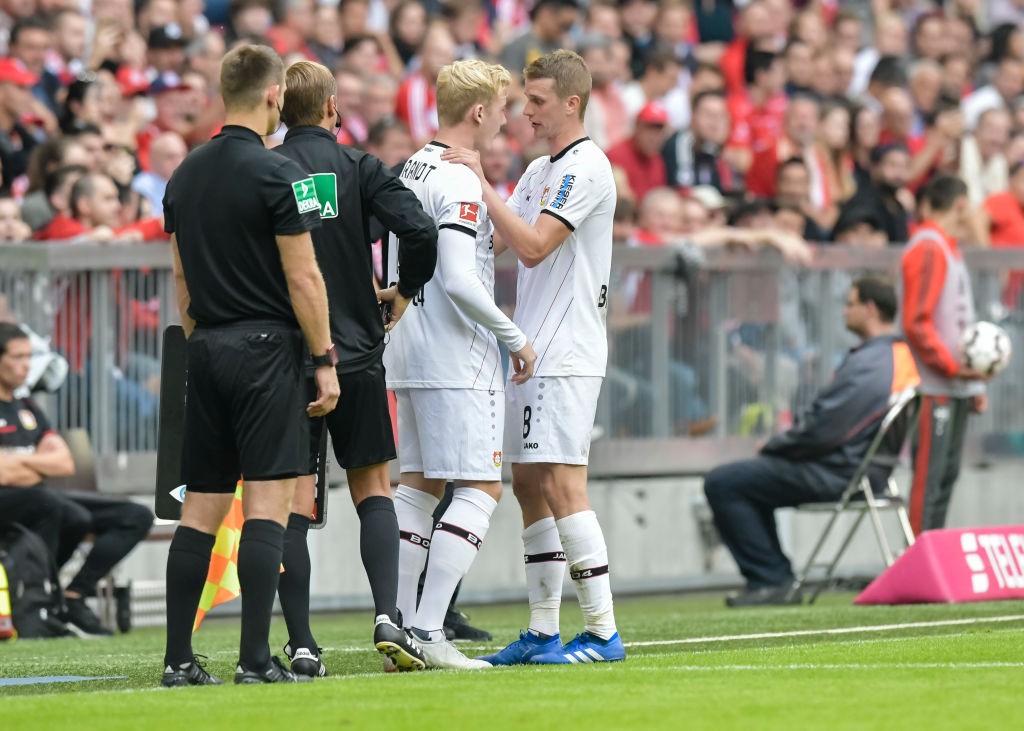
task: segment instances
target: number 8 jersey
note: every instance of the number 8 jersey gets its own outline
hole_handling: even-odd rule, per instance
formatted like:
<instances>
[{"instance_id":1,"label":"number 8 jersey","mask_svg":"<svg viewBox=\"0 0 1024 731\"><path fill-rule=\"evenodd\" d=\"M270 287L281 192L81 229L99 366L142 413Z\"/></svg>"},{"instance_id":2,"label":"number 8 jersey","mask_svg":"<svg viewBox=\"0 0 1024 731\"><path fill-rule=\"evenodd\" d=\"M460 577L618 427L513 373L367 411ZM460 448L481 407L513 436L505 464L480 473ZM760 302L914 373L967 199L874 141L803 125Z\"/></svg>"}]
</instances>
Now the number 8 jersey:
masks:
<instances>
[{"instance_id":1,"label":"number 8 jersey","mask_svg":"<svg viewBox=\"0 0 1024 731\"><path fill-rule=\"evenodd\" d=\"M530 164L507 202L510 208L532 227L542 214L554 216L571 230L569 237L533 269L519 264L514 322L522 329L538 354L535 376L605 376L607 356L606 319L613 236L612 231L616 192L611 166L603 151L590 138L581 138L554 156L539 158Z\"/></svg>"}]
</instances>

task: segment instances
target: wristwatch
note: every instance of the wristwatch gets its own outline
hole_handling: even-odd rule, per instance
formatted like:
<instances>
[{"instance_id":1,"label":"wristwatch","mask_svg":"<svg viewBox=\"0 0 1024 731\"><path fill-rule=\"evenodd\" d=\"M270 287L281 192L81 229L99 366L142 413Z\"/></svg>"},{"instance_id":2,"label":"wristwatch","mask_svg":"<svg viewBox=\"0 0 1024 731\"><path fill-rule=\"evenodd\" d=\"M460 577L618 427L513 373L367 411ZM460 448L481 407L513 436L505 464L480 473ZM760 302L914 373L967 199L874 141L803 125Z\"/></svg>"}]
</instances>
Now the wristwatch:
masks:
<instances>
[{"instance_id":1,"label":"wristwatch","mask_svg":"<svg viewBox=\"0 0 1024 731\"><path fill-rule=\"evenodd\" d=\"M324 355L313 355L311 359L314 366L319 368L320 367L335 366L339 360L337 352L336 345L332 343Z\"/></svg>"}]
</instances>

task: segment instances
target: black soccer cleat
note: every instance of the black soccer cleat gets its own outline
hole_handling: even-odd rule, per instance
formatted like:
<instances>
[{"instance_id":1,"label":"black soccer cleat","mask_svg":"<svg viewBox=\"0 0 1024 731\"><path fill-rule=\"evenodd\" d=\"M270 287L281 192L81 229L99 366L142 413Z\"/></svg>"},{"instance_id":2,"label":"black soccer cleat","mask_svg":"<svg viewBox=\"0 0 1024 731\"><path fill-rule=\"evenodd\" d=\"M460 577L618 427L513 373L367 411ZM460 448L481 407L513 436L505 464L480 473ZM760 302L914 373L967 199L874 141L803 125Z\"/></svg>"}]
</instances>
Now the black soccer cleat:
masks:
<instances>
[{"instance_id":1,"label":"black soccer cleat","mask_svg":"<svg viewBox=\"0 0 1024 731\"><path fill-rule=\"evenodd\" d=\"M103 626L99 618L87 605L83 597L64 597L65 606L59 617L73 633L81 637L100 637L113 636L115 632Z\"/></svg>"},{"instance_id":2,"label":"black soccer cleat","mask_svg":"<svg viewBox=\"0 0 1024 731\"><path fill-rule=\"evenodd\" d=\"M177 687L185 687L191 685L222 685L222 681L205 670L204 664L200 662L199 658L207 659L200 655L195 655L191 662L180 664L177 669L170 665L166 666L162 676L161 685L168 688Z\"/></svg>"},{"instance_id":3,"label":"black soccer cleat","mask_svg":"<svg viewBox=\"0 0 1024 731\"><path fill-rule=\"evenodd\" d=\"M272 656L267 666L259 670L246 670L240 662L237 667L234 680L235 684L291 683L312 682L312 678L304 675L299 675L286 668L277 656Z\"/></svg>"},{"instance_id":4,"label":"black soccer cleat","mask_svg":"<svg viewBox=\"0 0 1024 731\"><path fill-rule=\"evenodd\" d=\"M421 648L408 632L396 626L387 615L382 614L376 618L374 633L374 644L379 653L383 655L392 662L398 671L417 671L426 669L426 662Z\"/></svg>"},{"instance_id":5,"label":"black soccer cleat","mask_svg":"<svg viewBox=\"0 0 1024 731\"><path fill-rule=\"evenodd\" d=\"M457 610L449 608L444 619L444 630L447 638L454 641L460 640L481 642L494 640L492 634L485 630L470 625L468 616Z\"/></svg>"},{"instance_id":6,"label":"black soccer cleat","mask_svg":"<svg viewBox=\"0 0 1024 731\"><path fill-rule=\"evenodd\" d=\"M293 648L290 642L284 646L283 650L290 663L292 672L298 675L303 675L311 678L327 676L327 671L322 659L322 648L317 647L315 652L305 647Z\"/></svg>"}]
</instances>

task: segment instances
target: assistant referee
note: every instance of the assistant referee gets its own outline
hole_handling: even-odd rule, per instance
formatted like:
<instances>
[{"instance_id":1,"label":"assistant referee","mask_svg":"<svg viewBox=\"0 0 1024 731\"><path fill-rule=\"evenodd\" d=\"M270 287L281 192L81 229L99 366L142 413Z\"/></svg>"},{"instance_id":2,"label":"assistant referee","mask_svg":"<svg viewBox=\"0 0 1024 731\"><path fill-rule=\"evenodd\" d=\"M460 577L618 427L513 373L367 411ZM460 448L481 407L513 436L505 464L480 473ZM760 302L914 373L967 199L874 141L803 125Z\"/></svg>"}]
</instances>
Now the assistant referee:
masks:
<instances>
[{"instance_id":1,"label":"assistant referee","mask_svg":"<svg viewBox=\"0 0 1024 731\"><path fill-rule=\"evenodd\" d=\"M288 514L298 476L306 471L309 430L303 411L320 417L332 411L339 397L335 349L331 342L325 286L317 265L309 232L320 225L319 206L312 180L295 162L265 148L261 137L278 128L285 81L282 59L269 47L242 45L228 53L221 62L221 90L226 112L224 130L185 159L169 181L163 202L166 231L172 234L173 265L178 302L186 335L189 373L186 391L182 475L187 488L180 524L170 546L167 567L167 641L162 684L168 686L221 684L196 661L191 644L192 629L218 528L229 509L240 474L246 483L243 498L245 516L238 551L238 574L242 595L241 641L235 683L295 682L309 679L295 675L270 655L268 637ZM307 406L303 371L303 335L316 361L317 398Z\"/></svg>"},{"instance_id":2,"label":"assistant referee","mask_svg":"<svg viewBox=\"0 0 1024 731\"><path fill-rule=\"evenodd\" d=\"M399 319L414 295L433 276L437 254L437 229L413 192L374 156L338 143L332 133L339 119L336 98L336 78L324 65L301 60L288 68L282 118L290 128L278 152L296 161L315 181L323 226L313 233L314 248L326 283L333 341L339 345L338 373L342 389L339 408L326 417L312 419L309 474L314 474L322 430L329 429L338 463L346 470L351 496L361 523L360 550L375 604L374 643L378 651L390 657L400 669L423 669L422 651L402 628L397 609L399 529L391 494L388 462L396 457L382 360L385 330L377 299L390 303L389 327ZM290 637L285 650L294 672L322 675L326 672L309 626L309 559L306 537L314 500L314 479L301 477L286 532L284 570L278 590ZM376 293L368 222L373 214L401 238L398 284Z\"/></svg>"}]
</instances>

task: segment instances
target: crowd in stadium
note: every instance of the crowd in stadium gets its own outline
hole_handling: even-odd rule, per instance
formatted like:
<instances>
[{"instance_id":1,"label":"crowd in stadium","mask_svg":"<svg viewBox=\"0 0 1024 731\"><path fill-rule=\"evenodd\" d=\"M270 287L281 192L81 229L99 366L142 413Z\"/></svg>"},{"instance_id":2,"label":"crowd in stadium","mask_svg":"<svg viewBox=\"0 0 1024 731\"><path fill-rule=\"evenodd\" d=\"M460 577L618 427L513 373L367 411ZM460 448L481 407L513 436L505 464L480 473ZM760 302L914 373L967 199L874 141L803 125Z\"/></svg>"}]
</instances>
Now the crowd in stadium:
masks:
<instances>
[{"instance_id":1,"label":"crowd in stadium","mask_svg":"<svg viewBox=\"0 0 1024 731\"><path fill-rule=\"evenodd\" d=\"M161 199L166 181L186 152L216 133L224 115L217 89L219 62L226 48L242 40L268 43L289 62L303 58L321 61L335 72L343 123L337 139L378 154L388 165L402 161L435 132L434 82L441 66L461 57L495 58L518 76L530 59L561 46L583 54L595 78L586 127L619 170L619 236L644 246L726 224L763 231L760 235L718 232L709 242L768 243L798 261L804 254L799 239L880 245L905 241L915 218L914 194L934 172L958 172L967 182L979 215L964 239L1008 246L1024 239L1024 4L1016 0L881 0L841 3L830 0L623 0L443 0L340 0L209 0L100 0L84 4L57 0L6 0L0 16L0 152L4 198L0 199L0 235L6 240L154 240L162 238ZM484 161L490 181L510 191L524 165L538 154L529 124L513 102L506 131Z\"/></svg>"}]
</instances>

